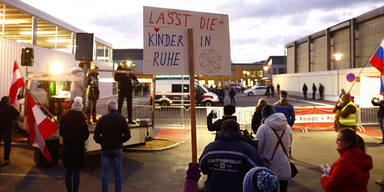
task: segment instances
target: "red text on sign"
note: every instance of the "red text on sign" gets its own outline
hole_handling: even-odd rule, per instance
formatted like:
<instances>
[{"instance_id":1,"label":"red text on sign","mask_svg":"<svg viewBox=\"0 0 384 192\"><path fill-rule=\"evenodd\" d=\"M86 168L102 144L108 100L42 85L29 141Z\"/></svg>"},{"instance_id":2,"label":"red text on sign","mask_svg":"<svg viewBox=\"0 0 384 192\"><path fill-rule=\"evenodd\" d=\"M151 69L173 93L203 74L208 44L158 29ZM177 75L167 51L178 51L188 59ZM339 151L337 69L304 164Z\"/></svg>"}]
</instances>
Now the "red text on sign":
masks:
<instances>
[{"instance_id":1,"label":"red text on sign","mask_svg":"<svg viewBox=\"0 0 384 192\"><path fill-rule=\"evenodd\" d=\"M155 15L157 14L151 11L150 14L149 23L151 24L176 25L176 26L183 25L186 27L187 27L188 23L188 19L191 15L190 14L180 13L179 13L175 11L170 11L166 13L162 12L159 13L161 14Z\"/></svg>"},{"instance_id":2,"label":"red text on sign","mask_svg":"<svg viewBox=\"0 0 384 192\"><path fill-rule=\"evenodd\" d=\"M214 31L215 22L217 21L217 18L209 18L201 17L200 22L200 29L211 30L209 31Z\"/></svg>"}]
</instances>

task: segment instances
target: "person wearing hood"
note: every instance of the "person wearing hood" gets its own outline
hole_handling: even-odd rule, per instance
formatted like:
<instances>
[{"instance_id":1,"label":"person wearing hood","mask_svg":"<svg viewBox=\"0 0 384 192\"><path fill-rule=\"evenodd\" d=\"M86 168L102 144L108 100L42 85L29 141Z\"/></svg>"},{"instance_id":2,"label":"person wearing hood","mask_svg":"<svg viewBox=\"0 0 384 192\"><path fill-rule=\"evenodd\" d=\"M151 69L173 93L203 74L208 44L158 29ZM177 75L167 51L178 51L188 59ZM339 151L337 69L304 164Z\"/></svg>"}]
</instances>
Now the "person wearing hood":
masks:
<instances>
[{"instance_id":1,"label":"person wearing hood","mask_svg":"<svg viewBox=\"0 0 384 192\"><path fill-rule=\"evenodd\" d=\"M259 127L256 134L256 138L258 141L258 151L261 156L264 157L265 161L269 164L269 168L276 174L279 180L280 190L282 192L286 192L288 185L288 181L291 177L291 172L290 163L288 159L287 155L284 150L289 150L291 144L292 132L291 128L288 124L284 114L276 112L274 107L268 104L263 108L262 113L262 117L265 119L264 124ZM278 134L282 142L281 145L277 136Z\"/></svg>"},{"instance_id":2,"label":"person wearing hood","mask_svg":"<svg viewBox=\"0 0 384 192\"><path fill-rule=\"evenodd\" d=\"M353 191L366 192L368 191L367 186L370 175L369 171L373 168L372 158L370 155L366 154L364 146L365 146L363 139L359 136L356 133L353 129L349 128L344 128L339 130L336 141L337 145L337 150L340 155L339 159L333 164L329 172L327 171L323 174L320 181L323 188L326 192L340 192Z\"/></svg>"},{"instance_id":3,"label":"person wearing hood","mask_svg":"<svg viewBox=\"0 0 384 192\"><path fill-rule=\"evenodd\" d=\"M78 65L78 67L72 67L70 70L71 77L75 78L74 79L71 83L70 94L71 92L71 101L75 101L73 100L77 97L82 97L84 88L84 72L83 67L84 69L84 63L82 62L81 61ZM80 79L82 80L78 81L76 80Z\"/></svg>"},{"instance_id":4,"label":"person wearing hood","mask_svg":"<svg viewBox=\"0 0 384 192\"><path fill-rule=\"evenodd\" d=\"M84 166L85 152L85 142L89 136L89 132L85 113L81 110L83 110L83 101L81 97L76 97L71 107L71 110L63 115L60 121L60 127L59 131L61 136L63 139L63 163L65 167L65 182L67 191L78 191L80 180L80 168Z\"/></svg>"},{"instance_id":5,"label":"person wearing hood","mask_svg":"<svg viewBox=\"0 0 384 192\"><path fill-rule=\"evenodd\" d=\"M216 140L208 144L201 155L199 161L200 168L202 173L208 175L203 191L216 192L230 191L233 192L241 192L244 176L252 168L258 166L264 166L263 161L254 147L243 141L241 139L239 124L234 119L227 119L221 123L221 130Z\"/></svg>"}]
</instances>

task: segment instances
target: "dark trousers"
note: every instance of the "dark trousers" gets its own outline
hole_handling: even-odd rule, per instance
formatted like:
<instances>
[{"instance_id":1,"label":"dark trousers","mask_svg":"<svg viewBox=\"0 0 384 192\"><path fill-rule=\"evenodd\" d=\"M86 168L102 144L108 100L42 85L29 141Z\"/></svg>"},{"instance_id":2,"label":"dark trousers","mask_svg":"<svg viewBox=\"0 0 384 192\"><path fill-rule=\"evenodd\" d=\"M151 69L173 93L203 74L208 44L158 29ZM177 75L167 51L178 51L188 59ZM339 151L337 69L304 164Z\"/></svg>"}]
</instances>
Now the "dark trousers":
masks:
<instances>
[{"instance_id":1,"label":"dark trousers","mask_svg":"<svg viewBox=\"0 0 384 192\"><path fill-rule=\"evenodd\" d=\"M117 110L121 115L122 113L122 109L124 101L124 99L126 99L127 105L127 115L128 121L132 121L132 92L128 93L130 94L118 94L118 110Z\"/></svg>"},{"instance_id":2,"label":"dark trousers","mask_svg":"<svg viewBox=\"0 0 384 192\"><path fill-rule=\"evenodd\" d=\"M316 92L314 90L312 99L314 100L316 95Z\"/></svg>"},{"instance_id":3,"label":"dark trousers","mask_svg":"<svg viewBox=\"0 0 384 192\"><path fill-rule=\"evenodd\" d=\"M70 168L66 167L65 170L65 181L67 192L77 192L79 187L80 179L80 168Z\"/></svg>"},{"instance_id":4,"label":"dark trousers","mask_svg":"<svg viewBox=\"0 0 384 192\"><path fill-rule=\"evenodd\" d=\"M230 96L230 100L232 105L236 105L236 102L234 96Z\"/></svg>"},{"instance_id":5,"label":"dark trousers","mask_svg":"<svg viewBox=\"0 0 384 192\"><path fill-rule=\"evenodd\" d=\"M286 180L279 180L280 190L280 192L287 192L288 185L288 181Z\"/></svg>"},{"instance_id":6,"label":"dark trousers","mask_svg":"<svg viewBox=\"0 0 384 192\"><path fill-rule=\"evenodd\" d=\"M383 138L382 139L383 144L384 142L384 117L377 117L379 122L379 123L382 133L383 137L382 135Z\"/></svg>"},{"instance_id":7,"label":"dark trousers","mask_svg":"<svg viewBox=\"0 0 384 192\"><path fill-rule=\"evenodd\" d=\"M87 108L87 113L90 114L90 113L92 114L96 114L96 110L97 100L95 100L89 99L88 105Z\"/></svg>"},{"instance_id":8,"label":"dark trousers","mask_svg":"<svg viewBox=\"0 0 384 192\"><path fill-rule=\"evenodd\" d=\"M304 92L303 95L304 95L304 99L307 99L307 92Z\"/></svg>"},{"instance_id":9,"label":"dark trousers","mask_svg":"<svg viewBox=\"0 0 384 192\"><path fill-rule=\"evenodd\" d=\"M0 133L0 140L3 140L4 142L4 160L7 161L9 160L11 148L12 136L12 129L4 129L6 130L1 130Z\"/></svg>"}]
</instances>

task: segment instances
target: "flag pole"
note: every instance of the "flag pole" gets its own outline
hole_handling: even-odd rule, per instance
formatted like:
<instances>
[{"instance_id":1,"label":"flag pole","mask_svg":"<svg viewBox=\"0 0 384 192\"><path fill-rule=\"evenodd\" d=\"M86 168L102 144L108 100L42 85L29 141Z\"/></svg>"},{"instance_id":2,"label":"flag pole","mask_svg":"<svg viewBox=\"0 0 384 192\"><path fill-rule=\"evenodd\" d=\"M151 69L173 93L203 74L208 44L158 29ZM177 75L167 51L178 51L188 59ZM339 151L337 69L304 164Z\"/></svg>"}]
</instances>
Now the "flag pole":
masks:
<instances>
[{"instance_id":1,"label":"flag pole","mask_svg":"<svg viewBox=\"0 0 384 192\"><path fill-rule=\"evenodd\" d=\"M26 92L26 93L30 94L30 95L34 100L36 103L37 105L38 103L40 107L41 106L42 110L43 108L45 112L46 111L51 118L53 118L54 121L56 121L54 122L58 124L58 122L54 115L42 104L40 103L42 102L38 102L40 101L32 94L28 88L25 88Z\"/></svg>"},{"instance_id":2,"label":"flag pole","mask_svg":"<svg viewBox=\"0 0 384 192\"><path fill-rule=\"evenodd\" d=\"M358 74L357 77L360 77L360 75L366 66L369 61L373 57L374 51L375 53L380 46L382 44L380 43L384 41L384 37L381 42L380 40L380 42L378 46L376 46L376 47L372 52L370 55L372 55L365 61L364 65ZM355 84L356 82L356 79L351 86L348 92L347 91L348 95Z\"/></svg>"},{"instance_id":3,"label":"flag pole","mask_svg":"<svg viewBox=\"0 0 384 192\"><path fill-rule=\"evenodd\" d=\"M194 65L194 60L193 39L193 31L190 27L188 30L188 53L189 73L189 82L190 102L190 106L191 112L190 110L191 125L192 155L192 162L193 164L197 164L197 154L196 133L196 118L195 97L195 92Z\"/></svg>"}]
</instances>

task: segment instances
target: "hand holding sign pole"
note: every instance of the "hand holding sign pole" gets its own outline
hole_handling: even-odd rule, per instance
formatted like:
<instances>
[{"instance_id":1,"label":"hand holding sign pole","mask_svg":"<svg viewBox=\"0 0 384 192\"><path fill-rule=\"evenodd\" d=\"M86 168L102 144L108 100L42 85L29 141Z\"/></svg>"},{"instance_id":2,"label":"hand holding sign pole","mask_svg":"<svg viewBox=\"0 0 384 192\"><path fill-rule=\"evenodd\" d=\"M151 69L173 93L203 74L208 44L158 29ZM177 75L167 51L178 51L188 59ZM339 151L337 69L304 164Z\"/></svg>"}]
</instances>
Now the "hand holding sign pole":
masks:
<instances>
[{"instance_id":1,"label":"hand holding sign pole","mask_svg":"<svg viewBox=\"0 0 384 192\"><path fill-rule=\"evenodd\" d=\"M192 150L192 162L193 164L197 164L197 150L196 129L196 114L195 101L194 80L195 82L194 75L194 60L193 39L193 31L190 27L188 30L188 53L189 73L189 84L190 90L189 88L190 94L190 101L191 109L190 107L191 113L190 112L191 124L191 130Z\"/></svg>"}]
</instances>

